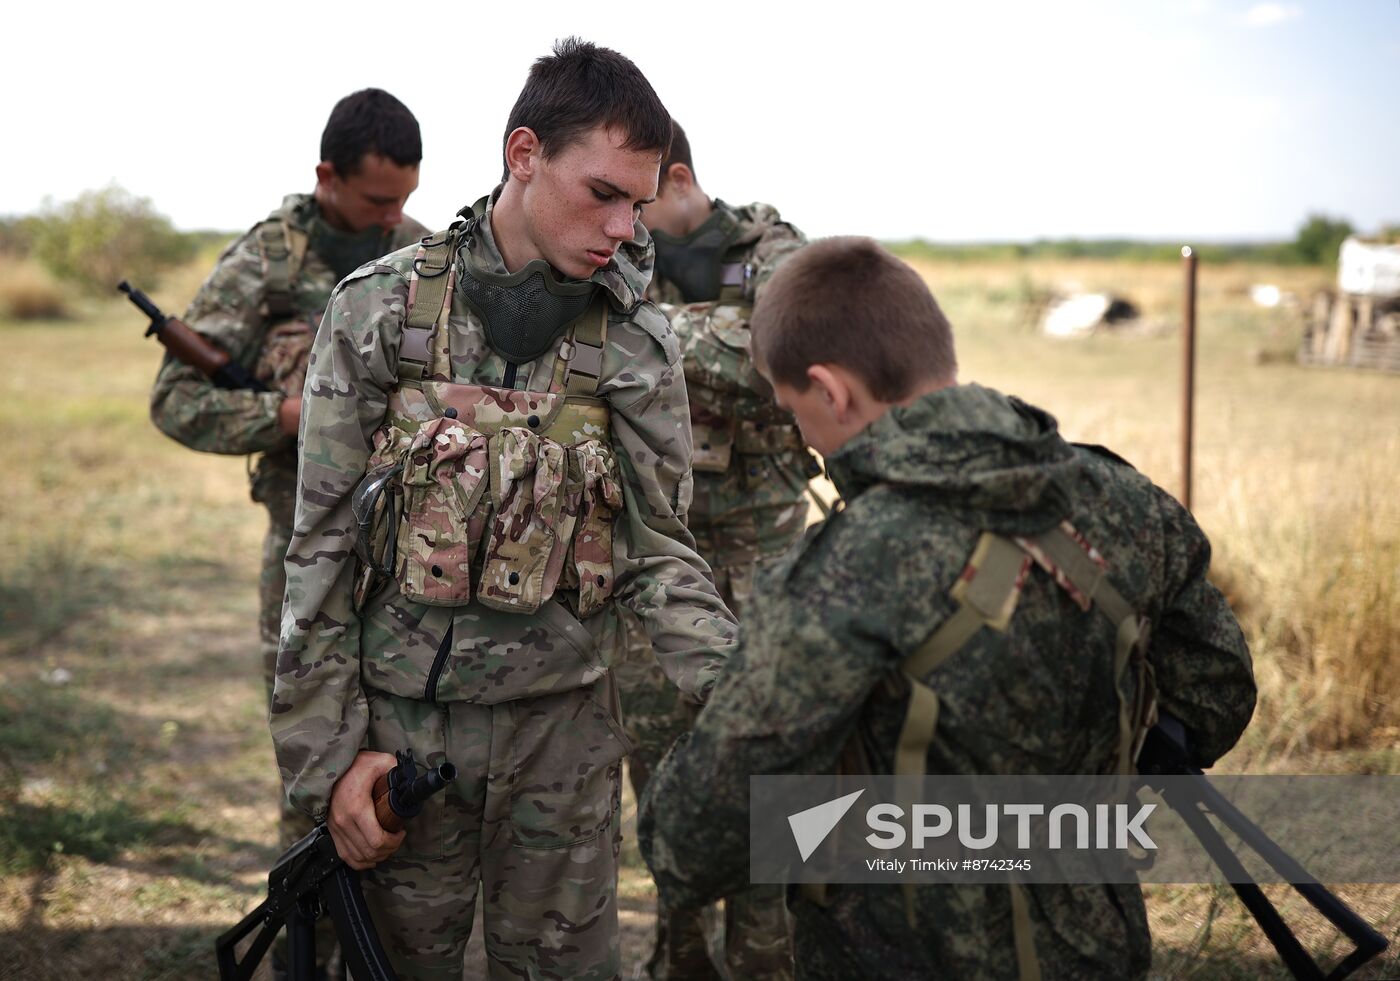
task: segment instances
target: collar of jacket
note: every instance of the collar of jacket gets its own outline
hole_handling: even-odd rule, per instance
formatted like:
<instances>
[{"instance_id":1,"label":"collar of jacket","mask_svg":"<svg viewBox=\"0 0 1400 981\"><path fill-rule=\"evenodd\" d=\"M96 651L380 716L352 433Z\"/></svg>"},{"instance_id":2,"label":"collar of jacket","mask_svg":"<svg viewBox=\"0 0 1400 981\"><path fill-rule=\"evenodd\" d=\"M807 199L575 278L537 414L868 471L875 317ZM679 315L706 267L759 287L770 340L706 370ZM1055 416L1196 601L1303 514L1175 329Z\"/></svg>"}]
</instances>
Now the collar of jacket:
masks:
<instances>
[{"instance_id":1,"label":"collar of jacket","mask_svg":"<svg viewBox=\"0 0 1400 981\"><path fill-rule=\"evenodd\" d=\"M308 229L312 221L317 216L318 211L313 194L305 193L285 195L281 205L273 214L282 216L294 227L304 230Z\"/></svg>"},{"instance_id":2,"label":"collar of jacket","mask_svg":"<svg viewBox=\"0 0 1400 981\"><path fill-rule=\"evenodd\" d=\"M723 212L735 227L733 245L750 245L759 241L767 233L771 226L778 223L781 219L778 211L773 206L757 202L744 206L732 206L717 198L712 203L715 210Z\"/></svg>"},{"instance_id":3,"label":"collar of jacket","mask_svg":"<svg viewBox=\"0 0 1400 981\"><path fill-rule=\"evenodd\" d=\"M850 501L878 483L926 491L939 506L962 513L985 529L1008 534L1036 533L1065 518L1071 510L1072 490L1081 465L1073 448L1058 434L1056 420L1045 411L982 386L970 384L949 387L918 398L909 405L893 407L826 460L828 471L844 499Z\"/></svg>"}]
</instances>

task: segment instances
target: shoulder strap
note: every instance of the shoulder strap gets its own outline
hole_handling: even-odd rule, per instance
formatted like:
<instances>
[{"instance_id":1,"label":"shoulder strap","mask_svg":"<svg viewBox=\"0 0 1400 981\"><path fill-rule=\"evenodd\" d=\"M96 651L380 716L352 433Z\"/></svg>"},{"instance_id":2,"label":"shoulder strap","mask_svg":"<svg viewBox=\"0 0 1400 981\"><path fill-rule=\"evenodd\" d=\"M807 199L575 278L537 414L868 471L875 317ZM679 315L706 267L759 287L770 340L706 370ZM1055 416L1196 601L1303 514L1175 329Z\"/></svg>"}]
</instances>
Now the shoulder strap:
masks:
<instances>
[{"instance_id":1,"label":"shoulder strap","mask_svg":"<svg viewBox=\"0 0 1400 981\"><path fill-rule=\"evenodd\" d=\"M1003 631L1008 627L1032 560L1051 575L1083 610L1095 605L1116 624L1114 670L1120 701L1117 772L1130 774L1134 753L1155 712L1152 672L1145 654L1148 624L1107 579L1107 562L1070 524L1066 522L1035 538L1006 539L988 532L982 534L967 565L950 592L960 605L900 667L913 692L896 753L896 775L919 775L925 771L927 753L937 722L937 697L921 680L960 650L982 626ZM1139 677L1136 695L1131 701L1123 695L1122 685L1134 667Z\"/></svg>"},{"instance_id":2,"label":"shoulder strap","mask_svg":"<svg viewBox=\"0 0 1400 981\"><path fill-rule=\"evenodd\" d=\"M1116 624L1114 683L1120 699L1119 736L1117 773L1132 774L1134 758L1147 731L1156 722L1155 679L1145 652L1150 625L1125 599L1107 578L1107 564L1093 547L1066 521L1032 540L1017 538L1017 544L1057 581L1086 610L1094 604ZM1123 695L1122 687L1133 667L1139 679L1132 701Z\"/></svg>"},{"instance_id":3,"label":"shoulder strap","mask_svg":"<svg viewBox=\"0 0 1400 981\"><path fill-rule=\"evenodd\" d=\"M1004 632L1009 626L1032 560L1015 542L989 532L982 533L968 563L950 592L959 608L900 666L910 687L909 703L896 750L895 776L916 777L926 773L928 749L932 741L939 715L939 696L922 679L953 656L983 626ZM1033 938L1027 900L1022 886L1013 880L1009 885L1012 910L1012 922L1019 981L1040 981L1041 975ZM906 917L911 927L916 927L913 883L904 884Z\"/></svg>"},{"instance_id":4,"label":"shoulder strap","mask_svg":"<svg viewBox=\"0 0 1400 981\"><path fill-rule=\"evenodd\" d=\"M456 238L453 227L422 239L414 259L410 281L406 320L402 330L397 372L400 382L419 382L428 375L434 352L434 338L440 326L445 332L452 286L451 262Z\"/></svg>"},{"instance_id":5,"label":"shoulder strap","mask_svg":"<svg viewBox=\"0 0 1400 981\"><path fill-rule=\"evenodd\" d=\"M600 290L591 306L573 323L557 357L550 391L562 391L569 397L595 397L601 377L609 314L609 302Z\"/></svg>"},{"instance_id":6,"label":"shoulder strap","mask_svg":"<svg viewBox=\"0 0 1400 981\"><path fill-rule=\"evenodd\" d=\"M292 284L302 265L307 247L307 234L300 229L294 228L284 215L275 214L257 228L256 233L263 260L264 274L264 296L269 320L288 319L296 313L292 302Z\"/></svg>"}]
</instances>

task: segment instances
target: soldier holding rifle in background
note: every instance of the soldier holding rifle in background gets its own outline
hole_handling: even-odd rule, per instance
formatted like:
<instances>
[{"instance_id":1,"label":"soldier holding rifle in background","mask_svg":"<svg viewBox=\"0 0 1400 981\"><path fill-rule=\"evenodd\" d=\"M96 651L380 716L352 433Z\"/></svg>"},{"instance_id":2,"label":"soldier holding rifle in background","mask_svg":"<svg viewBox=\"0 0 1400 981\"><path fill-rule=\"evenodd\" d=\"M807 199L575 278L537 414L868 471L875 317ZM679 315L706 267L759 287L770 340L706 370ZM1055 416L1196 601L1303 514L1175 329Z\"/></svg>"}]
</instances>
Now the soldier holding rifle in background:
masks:
<instances>
[{"instance_id":1,"label":"soldier holding rifle in background","mask_svg":"<svg viewBox=\"0 0 1400 981\"><path fill-rule=\"evenodd\" d=\"M260 589L260 647L263 675L270 697L285 585L284 558L292 530L297 463L296 438L307 352L335 284L361 264L424 237L428 230L404 216L403 205L417 187L422 140L416 118L398 99L380 89L365 89L346 96L334 108L323 132L314 192L288 195L279 208L228 247L190 305L185 320L191 328L230 356L229 368L252 374L267 390L223 387L198 367L166 355L151 395L151 416L158 429L194 450L235 455L260 454L251 476L251 497L269 510L269 527L264 543ZM312 829L308 818L282 804L280 844L287 847ZM329 936L318 949L330 951Z\"/></svg>"},{"instance_id":2,"label":"soldier holding rifle in background","mask_svg":"<svg viewBox=\"0 0 1400 981\"><path fill-rule=\"evenodd\" d=\"M757 203L737 207L709 197L697 180L687 133L676 123L671 146L661 168L656 199L642 207L642 219L656 243L656 268L647 293L667 314L682 346L693 437L694 499L686 522L726 604L740 618L747 614L756 570L796 542L807 522L806 482L821 469L803 443L791 414L773 405L770 387L756 371L749 353L749 319L756 294L785 258L805 244L805 237L770 205ZM695 710L666 679L642 631L632 626L618 675L626 724L634 745L628 769L635 795L640 800L649 775L678 736L691 726ZM779 981L793 976L791 936L780 886L753 888L725 897L723 960L731 977ZM660 912L649 972L656 981L705 981L721 977L710 960L703 911Z\"/></svg>"}]
</instances>

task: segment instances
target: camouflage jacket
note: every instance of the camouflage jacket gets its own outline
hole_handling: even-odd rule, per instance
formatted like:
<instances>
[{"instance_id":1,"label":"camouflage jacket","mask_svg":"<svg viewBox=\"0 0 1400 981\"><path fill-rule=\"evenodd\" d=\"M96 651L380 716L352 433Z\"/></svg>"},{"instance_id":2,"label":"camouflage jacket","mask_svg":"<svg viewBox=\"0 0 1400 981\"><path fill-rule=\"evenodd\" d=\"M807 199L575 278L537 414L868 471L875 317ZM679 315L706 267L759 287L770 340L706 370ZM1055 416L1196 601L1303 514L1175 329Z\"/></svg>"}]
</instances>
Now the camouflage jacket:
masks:
<instances>
[{"instance_id":1,"label":"camouflage jacket","mask_svg":"<svg viewBox=\"0 0 1400 981\"><path fill-rule=\"evenodd\" d=\"M605 290L611 309L598 394L611 408L610 439L622 476L624 503L613 534L614 601L581 623L557 597L531 615L488 609L475 600L464 606L429 606L405 600L392 580L368 598L360 613L352 607L353 521L350 496L365 470L396 376L414 249L405 249L358 269L338 287L311 351L301 423L302 451L295 524L287 559L288 586L271 718L278 758L291 802L314 815L324 811L331 787L362 745L368 717L364 685L409 697L494 703L588 684L605 674L621 630L619 606L642 622L671 681L696 698L708 692L738 632L683 524L691 493L689 415L678 342L661 312L643 299L651 240L639 223L636 238L591 278ZM500 386L507 364L487 346L482 323L459 288L452 297L449 318L452 382ZM461 278L466 249L480 267L505 275L506 268L491 234L491 207L455 259ZM517 387L547 391L563 334L544 356L518 368ZM450 630L450 652L434 671L437 651Z\"/></svg>"},{"instance_id":2,"label":"camouflage jacket","mask_svg":"<svg viewBox=\"0 0 1400 981\"><path fill-rule=\"evenodd\" d=\"M694 303L672 310L672 324L682 343L694 430L695 454L695 494L689 521L702 554L713 567L733 567L780 554L802 533L808 510L804 491L817 466L804 447L791 414L773 405L771 389L754 367L750 353L748 321L753 294L768 280L781 261L806 242L803 234L766 203L735 208L717 200L713 219L736 238L722 259L749 266L748 296ZM648 294L664 303L681 303L680 290L657 273Z\"/></svg>"},{"instance_id":3,"label":"camouflage jacket","mask_svg":"<svg viewBox=\"0 0 1400 981\"><path fill-rule=\"evenodd\" d=\"M228 246L189 306L184 322L220 347L250 372L258 370L273 323L265 306L267 278L263 253L257 232L269 222L284 221L312 239L291 283L292 317L316 326L341 275L315 249L317 225L323 226L312 194L287 195L279 209ZM217 388L204 374L166 355L151 394L151 417L156 426L170 437L195 450L234 455L263 453L253 480L253 498L268 505L278 523L289 526L292 519L292 494L296 471L296 441L278 429L278 411L285 396L280 389L264 393ZM408 218L381 239L384 253L420 239L428 230Z\"/></svg>"},{"instance_id":4,"label":"camouflage jacket","mask_svg":"<svg viewBox=\"0 0 1400 981\"><path fill-rule=\"evenodd\" d=\"M890 411L826 461L847 505L808 534L759 584L745 636L690 737L654 773L639 816L639 840L666 905L698 905L746 884L748 868L748 775L830 773L858 729L873 773L891 773L907 700L887 696L882 682L955 611L950 592L983 530L1034 536L1068 518L1108 561L1111 579L1130 604L1153 624L1149 651L1162 707L1187 723L1203 765L1232 747L1251 716L1256 690L1246 643L1222 595L1207 580L1210 546L1190 515L1167 494L1106 451L1066 444L1047 413L972 384L945 389ZM924 680L939 696L940 712L926 767L931 774L1044 774L1108 772L1117 742L1118 698L1113 686L1114 625L1107 615L1086 618L1050 577L1036 570L1027 580L1007 633L983 630ZM836 887L831 908L795 900L803 974L813 977L1016 977L1008 889L998 886L923 886L916 891L918 931L911 935L898 887ZM1028 886L1037 951L1046 977L1141 977L1151 950L1137 887Z\"/></svg>"}]
</instances>

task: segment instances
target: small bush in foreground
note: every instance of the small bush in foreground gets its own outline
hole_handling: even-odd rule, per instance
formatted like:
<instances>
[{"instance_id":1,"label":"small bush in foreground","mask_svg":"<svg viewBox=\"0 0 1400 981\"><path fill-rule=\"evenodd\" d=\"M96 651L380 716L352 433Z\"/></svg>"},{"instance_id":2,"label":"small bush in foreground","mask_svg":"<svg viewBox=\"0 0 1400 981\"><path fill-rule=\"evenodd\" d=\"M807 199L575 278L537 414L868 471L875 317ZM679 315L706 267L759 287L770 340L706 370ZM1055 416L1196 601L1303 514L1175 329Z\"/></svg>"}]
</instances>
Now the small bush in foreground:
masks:
<instances>
[{"instance_id":1,"label":"small bush in foreground","mask_svg":"<svg viewBox=\"0 0 1400 981\"><path fill-rule=\"evenodd\" d=\"M62 319L69 316L64 291L39 265L25 261L3 263L0 267L0 316L18 320Z\"/></svg>"}]
</instances>

